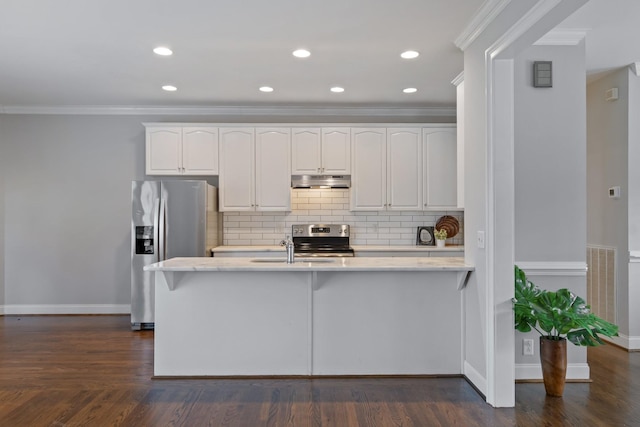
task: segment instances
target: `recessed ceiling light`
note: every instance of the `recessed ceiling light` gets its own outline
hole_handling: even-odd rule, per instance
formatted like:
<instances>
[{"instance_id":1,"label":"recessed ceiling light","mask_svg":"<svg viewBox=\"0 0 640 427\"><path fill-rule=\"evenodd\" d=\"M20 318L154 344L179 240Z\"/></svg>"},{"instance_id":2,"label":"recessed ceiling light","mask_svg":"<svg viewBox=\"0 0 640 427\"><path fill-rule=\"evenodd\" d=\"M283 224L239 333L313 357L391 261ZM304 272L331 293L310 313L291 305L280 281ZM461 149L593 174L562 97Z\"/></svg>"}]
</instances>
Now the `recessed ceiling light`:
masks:
<instances>
[{"instance_id":1,"label":"recessed ceiling light","mask_svg":"<svg viewBox=\"0 0 640 427\"><path fill-rule=\"evenodd\" d=\"M163 88L162 89L166 91L176 91L177 89L178 88L172 85L165 85L161 87Z\"/></svg>"},{"instance_id":2,"label":"recessed ceiling light","mask_svg":"<svg viewBox=\"0 0 640 427\"><path fill-rule=\"evenodd\" d=\"M407 93L413 93L417 92L417 88L406 88L402 90L404 91L402 92Z\"/></svg>"},{"instance_id":3,"label":"recessed ceiling light","mask_svg":"<svg viewBox=\"0 0 640 427\"><path fill-rule=\"evenodd\" d=\"M409 50L402 53L401 52L401 57L405 59L413 59L418 57L419 56L419 52L411 50Z\"/></svg>"},{"instance_id":4,"label":"recessed ceiling light","mask_svg":"<svg viewBox=\"0 0 640 427\"><path fill-rule=\"evenodd\" d=\"M153 49L153 52L157 54L158 55L165 56L169 56L173 54L172 50L166 47L157 47Z\"/></svg>"},{"instance_id":5,"label":"recessed ceiling light","mask_svg":"<svg viewBox=\"0 0 640 427\"><path fill-rule=\"evenodd\" d=\"M263 86L259 88L260 91L265 92L272 92L275 90L271 87L267 86Z\"/></svg>"},{"instance_id":6,"label":"recessed ceiling light","mask_svg":"<svg viewBox=\"0 0 640 427\"><path fill-rule=\"evenodd\" d=\"M335 86L337 87L332 87L330 90L335 93L341 93L345 91L345 89L341 87L339 87Z\"/></svg>"},{"instance_id":7,"label":"recessed ceiling light","mask_svg":"<svg viewBox=\"0 0 640 427\"><path fill-rule=\"evenodd\" d=\"M299 49L292 52L293 56L300 58L305 58L309 57L311 53L308 50L304 49Z\"/></svg>"}]
</instances>

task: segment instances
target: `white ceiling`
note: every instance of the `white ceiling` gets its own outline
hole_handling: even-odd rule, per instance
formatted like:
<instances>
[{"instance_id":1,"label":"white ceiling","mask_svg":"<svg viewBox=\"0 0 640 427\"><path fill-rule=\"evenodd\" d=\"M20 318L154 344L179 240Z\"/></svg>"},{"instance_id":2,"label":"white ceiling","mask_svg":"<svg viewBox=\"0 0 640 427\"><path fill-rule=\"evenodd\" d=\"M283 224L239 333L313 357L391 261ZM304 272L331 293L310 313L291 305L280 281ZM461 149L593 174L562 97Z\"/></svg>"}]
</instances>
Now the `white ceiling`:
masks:
<instances>
[{"instance_id":1,"label":"white ceiling","mask_svg":"<svg viewBox=\"0 0 640 427\"><path fill-rule=\"evenodd\" d=\"M453 42L485 1L478 0L147 0L2 0L0 10L0 108L11 106L130 106L142 107L301 106L454 107L456 90L450 81L463 70L463 55ZM634 43L632 28L640 14L640 0L615 0L616 8L610 10L611 0L593 0L559 27L566 28L589 28L587 39L587 64L591 73L626 65L640 58L640 43ZM174 49L173 57L160 57L151 52L159 44ZM311 58L295 59L290 52L301 47L310 49ZM402 60L399 55L406 49L417 50L422 54L415 60ZM170 93L160 89L165 84L177 85L178 91ZM335 85L345 87L345 93L335 94L328 90ZM259 93L258 88L264 85L275 87L272 93ZM415 94L403 94L402 88L417 87Z\"/></svg>"},{"instance_id":2,"label":"white ceiling","mask_svg":"<svg viewBox=\"0 0 640 427\"><path fill-rule=\"evenodd\" d=\"M454 106L455 88L450 81L463 70L463 55L453 42L482 4L482 0L116 0L2 0L0 11L0 106L34 105L148 106L351 105ZM151 50L158 45L170 46L175 54L170 57L158 57ZM295 59L290 53L301 46L313 53L308 59ZM417 50L422 54L415 60L402 60L399 55L406 49ZM179 91L171 93L160 90L164 84L176 85ZM343 94L333 94L329 90L334 84L346 88ZM273 86L275 91L267 94L257 91L263 85ZM415 94L403 94L402 88L418 88Z\"/></svg>"},{"instance_id":3,"label":"white ceiling","mask_svg":"<svg viewBox=\"0 0 640 427\"><path fill-rule=\"evenodd\" d=\"M586 29L586 64L588 81L592 81L612 71L629 65L640 60L640 44L638 40L638 26L640 22L640 0L591 0L557 27L561 29Z\"/></svg>"}]
</instances>

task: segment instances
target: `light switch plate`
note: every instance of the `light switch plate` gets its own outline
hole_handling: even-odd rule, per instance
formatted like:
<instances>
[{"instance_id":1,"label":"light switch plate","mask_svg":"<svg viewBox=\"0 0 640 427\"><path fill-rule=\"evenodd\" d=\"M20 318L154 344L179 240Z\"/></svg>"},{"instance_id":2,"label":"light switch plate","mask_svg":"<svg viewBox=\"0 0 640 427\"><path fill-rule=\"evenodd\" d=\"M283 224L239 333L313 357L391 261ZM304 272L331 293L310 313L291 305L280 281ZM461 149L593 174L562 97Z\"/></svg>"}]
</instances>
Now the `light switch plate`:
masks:
<instances>
[{"instance_id":1,"label":"light switch plate","mask_svg":"<svg viewBox=\"0 0 640 427\"><path fill-rule=\"evenodd\" d=\"M478 231L477 234L477 247L480 248L485 248L485 235L484 231Z\"/></svg>"}]
</instances>

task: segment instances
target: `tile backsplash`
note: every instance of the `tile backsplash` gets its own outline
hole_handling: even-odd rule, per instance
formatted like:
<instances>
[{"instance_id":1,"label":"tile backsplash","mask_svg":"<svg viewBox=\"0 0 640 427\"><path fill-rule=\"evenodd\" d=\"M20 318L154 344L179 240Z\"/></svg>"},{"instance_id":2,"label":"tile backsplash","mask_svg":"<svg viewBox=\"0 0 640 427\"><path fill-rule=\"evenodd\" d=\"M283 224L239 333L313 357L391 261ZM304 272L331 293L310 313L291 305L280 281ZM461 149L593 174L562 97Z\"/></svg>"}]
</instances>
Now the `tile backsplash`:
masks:
<instances>
[{"instance_id":1,"label":"tile backsplash","mask_svg":"<svg viewBox=\"0 0 640 427\"><path fill-rule=\"evenodd\" d=\"M291 235L292 224L325 223L350 224L351 228L350 242L354 245L416 245L417 226L433 226L442 215L450 215L456 217L460 223L460 232L453 238L446 240L450 244L463 244L464 213L460 211L411 211L353 212L349 211L349 189L292 189L291 212L224 212L223 245L277 245L286 234Z\"/></svg>"}]
</instances>

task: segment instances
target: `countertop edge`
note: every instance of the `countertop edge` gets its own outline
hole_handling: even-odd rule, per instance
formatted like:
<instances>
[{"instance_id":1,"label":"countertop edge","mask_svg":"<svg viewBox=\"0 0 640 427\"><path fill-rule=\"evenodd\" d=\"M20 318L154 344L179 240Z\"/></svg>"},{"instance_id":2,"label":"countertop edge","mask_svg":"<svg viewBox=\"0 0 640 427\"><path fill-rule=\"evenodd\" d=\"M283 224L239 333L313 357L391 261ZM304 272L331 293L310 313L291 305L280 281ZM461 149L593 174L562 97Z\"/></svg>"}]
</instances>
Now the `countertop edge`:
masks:
<instances>
[{"instance_id":1,"label":"countertop edge","mask_svg":"<svg viewBox=\"0 0 640 427\"><path fill-rule=\"evenodd\" d=\"M316 272L356 271L363 272L371 271L456 272L464 272L473 271L475 267L464 263L464 258L457 257L393 258L384 257L346 258L335 258L335 262L319 262L297 261L292 264L271 262L254 262L255 258L208 258L175 258L145 266L144 271L177 272L218 272L222 271L233 272Z\"/></svg>"}]
</instances>

